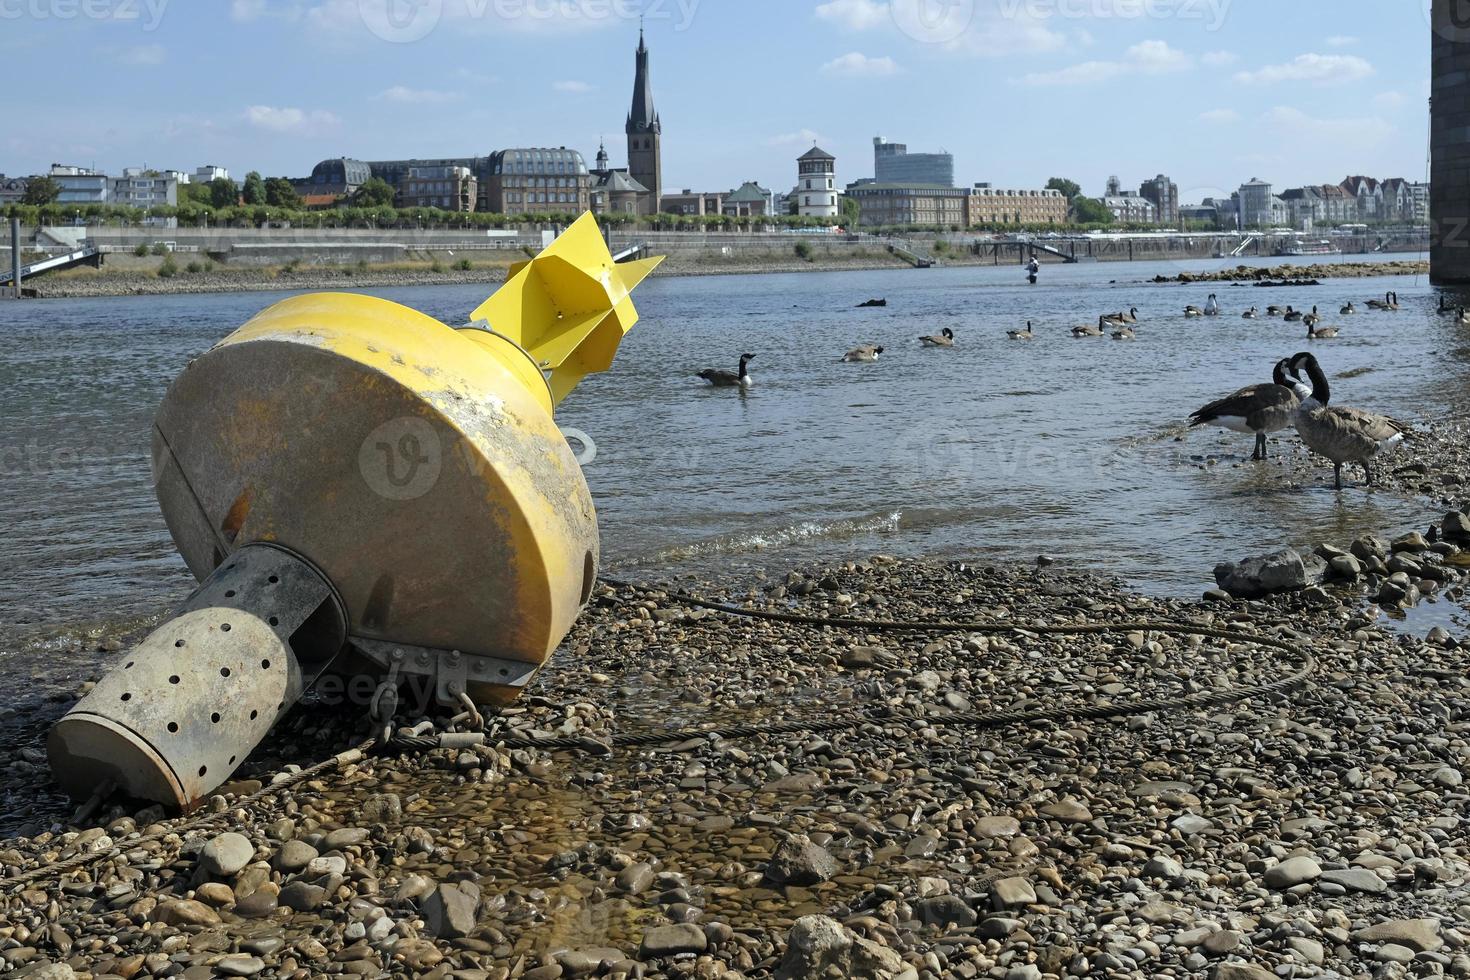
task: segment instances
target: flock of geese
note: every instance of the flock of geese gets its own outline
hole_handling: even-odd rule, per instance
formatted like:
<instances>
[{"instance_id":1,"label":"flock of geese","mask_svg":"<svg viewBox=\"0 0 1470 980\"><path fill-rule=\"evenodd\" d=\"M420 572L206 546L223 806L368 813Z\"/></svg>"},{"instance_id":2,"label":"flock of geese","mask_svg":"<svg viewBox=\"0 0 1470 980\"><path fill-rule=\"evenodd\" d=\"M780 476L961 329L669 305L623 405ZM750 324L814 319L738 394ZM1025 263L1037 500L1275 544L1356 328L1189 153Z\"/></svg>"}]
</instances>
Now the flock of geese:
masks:
<instances>
[{"instance_id":1,"label":"flock of geese","mask_svg":"<svg viewBox=\"0 0 1470 980\"><path fill-rule=\"evenodd\" d=\"M1251 385L1201 408L1190 416L1190 426L1215 425L1255 436L1254 461L1267 459L1267 435L1294 427L1305 446L1333 463L1336 489L1342 490L1342 466L1352 462L1362 467L1368 486L1374 485L1373 460L1403 443L1412 430L1391 417L1331 403L1331 387L1315 355L1303 351L1275 363L1270 383ZM1138 308L1100 315L1096 323L1071 327L1073 338L1110 336L1117 340L1135 340ZM1308 311L1269 305L1263 316L1305 325L1308 340L1332 339L1340 335L1337 327L1323 326L1317 305ZM737 371L704 369L697 376L715 387L749 389L753 383L747 367L756 355L743 353ZM870 343L848 350L840 360L848 364L877 362L885 348ZM1183 312L1186 319L1222 316L1217 296L1211 293L1203 307L1188 305ZM946 326L940 333L917 338L925 348L954 348L956 341L954 331ZM1389 291L1382 299L1370 299L1364 306L1375 311L1399 311L1398 294ZM1007 330L1008 339L1031 342L1039 335L1029 320L1023 329ZM1470 325L1470 314L1462 307L1448 308L1441 297L1439 313L1455 315L1461 324ZM1344 316L1357 315L1357 308L1351 300L1338 311ZM1246 319L1258 319L1263 315L1254 305L1240 315Z\"/></svg>"}]
</instances>

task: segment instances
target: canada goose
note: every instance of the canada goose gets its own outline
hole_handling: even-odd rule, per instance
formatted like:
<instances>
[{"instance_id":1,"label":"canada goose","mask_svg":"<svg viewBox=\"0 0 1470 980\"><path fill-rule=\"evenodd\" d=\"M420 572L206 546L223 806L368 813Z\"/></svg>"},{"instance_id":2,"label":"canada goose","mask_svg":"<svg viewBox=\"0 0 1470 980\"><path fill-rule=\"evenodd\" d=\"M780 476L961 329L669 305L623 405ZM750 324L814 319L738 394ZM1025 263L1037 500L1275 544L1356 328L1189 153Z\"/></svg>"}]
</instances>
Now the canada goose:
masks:
<instances>
[{"instance_id":1,"label":"canada goose","mask_svg":"<svg viewBox=\"0 0 1470 980\"><path fill-rule=\"evenodd\" d=\"M939 335L935 335L923 336L919 338L923 346L932 347L950 347L954 346L954 332L948 327L944 327Z\"/></svg>"},{"instance_id":2,"label":"canada goose","mask_svg":"<svg viewBox=\"0 0 1470 980\"><path fill-rule=\"evenodd\" d=\"M1320 322L1320 317L1318 313L1318 307L1314 305L1311 312L1303 316L1302 320L1309 328L1314 327Z\"/></svg>"},{"instance_id":3,"label":"canada goose","mask_svg":"<svg viewBox=\"0 0 1470 980\"><path fill-rule=\"evenodd\" d=\"M1273 304L1267 307L1266 312L1268 317L1276 317L1281 316L1284 312L1282 308Z\"/></svg>"},{"instance_id":4,"label":"canada goose","mask_svg":"<svg viewBox=\"0 0 1470 980\"><path fill-rule=\"evenodd\" d=\"M1247 319L1254 319L1258 318L1258 314L1257 307L1253 306L1250 309L1242 313L1242 318Z\"/></svg>"},{"instance_id":5,"label":"canada goose","mask_svg":"<svg viewBox=\"0 0 1470 980\"><path fill-rule=\"evenodd\" d=\"M1400 309L1396 291L1392 291L1387 294L1385 309L1391 311L1396 311Z\"/></svg>"},{"instance_id":6,"label":"canada goose","mask_svg":"<svg viewBox=\"0 0 1470 980\"><path fill-rule=\"evenodd\" d=\"M1071 333L1074 338L1091 337L1101 337L1105 335L1105 320L1100 316L1097 325L1080 325L1072 328Z\"/></svg>"},{"instance_id":7,"label":"canada goose","mask_svg":"<svg viewBox=\"0 0 1470 980\"><path fill-rule=\"evenodd\" d=\"M1288 322L1293 322L1300 321L1303 317L1302 312L1294 309L1289 304L1282 318Z\"/></svg>"},{"instance_id":8,"label":"canada goose","mask_svg":"<svg viewBox=\"0 0 1470 980\"><path fill-rule=\"evenodd\" d=\"M1463 325L1470 325L1470 313L1467 313L1466 308L1460 307L1457 313L1457 322Z\"/></svg>"},{"instance_id":9,"label":"canada goose","mask_svg":"<svg viewBox=\"0 0 1470 980\"><path fill-rule=\"evenodd\" d=\"M1354 315L1357 311L1353 302L1349 301L1345 306L1341 308L1340 313L1342 315Z\"/></svg>"},{"instance_id":10,"label":"canada goose","mask_svg":"<svg viewBox=\"0 0 1470 980\"><path fill-rule=\"evenodd\" d=\"M1133 340L1136 336L1134 329L1132 327L1124 325L1113 331L1111 335L1113 340Z\"/></svg>"},{"instance_id":11,"label":"canada goose","mask_svg":"<svg viewBox=\"0 0 1470 980\"><path fill-rule=\"evenodd\" d=\"M1362 466L1367 484L1373 485L1371 462L1376 456L1401 444L1409 428L1391 418L1348 407L1329 406L1330 388L1327 379L1315 357L1308 352L1295 354L1290 363L1293 386L1301 402L1294 416L1294 423L1302 440L1309 449L1333 462L1336 488L1341 489L1341 471L1344 463L1355 462ZM1310 388L1300 380L1304 369L1312 383Z\"/></svg>"},{"instance_id":12,"label":"canada goose","mask_svg":"<svg viewBox=\"0 0 1470 980\"><path fill-rule=\"evenodd\" d=\"M1034 333L1031 321L1027 321L1026 326L1024 330L1015 329L1007 331L1007 335L1009 339L1018 340L1030 340L1034 339Z\"/></svg>"},{"instance_id":13,"label":"canada goose","mask_svg":"<svg viewBox=\"0 0 1470 980\"><path fill-rule=\"evenodd\" d=\"M1267 434L1285 429L1291 425L1300 400L1286 376L1289 360L1283 359L1276 364L1273 373L1273 383L1251 385L1205 406L1191 415L1190 427L1213 424L1235 431L1254 433L1256 438L1253 460L1267 459Z\"/></svg>"},{"instance_id":14,"label":"canada goose","mask_svg":"<svg viewBox=\"0 0 1470 980\"><path fill-rule=\"evenodd\" d=\"M1314 327L1311 323L1306 323L1308 340L1317 339L1328 339L1337 338L1339 331L1337 327Z\"/></svg>"},{"instance_id":15,"label":"canada goose","mask_svg":"<svg viewBox=\"0 0 1470 980\"><path fill-rule=\"evenodd\" d=\"M1138 322L1137 311L1137 307L1132 307L1126 312L1111 313L1104 316L1104 320L1112 324L1121 324L1134 323Z\"/></svg>"},{"instance_id":16,"label":"canada goose","mask_svg":"<svg viewBox=\"0 0 1470 980\"><path fill-rule=\"evenodd\" d=\"M1216 295L1212 293L1208 297L1206 305L1204 309L1204 315L1209 316L1218 316L1220 312L1220 307Z\"/></svg>"},{"instance_id":17,"label":"canada goose","mask_svg":"<svg viewBox=\"0 0 1470 980\"><path fill-rule=\"evenodd\" d=\"M876 362L885 349L881 346L869 345L863 345L849 351L842 357L842 361L850 363L863 362Z\"/></svg>"},{"instance_id":18,"label":"canada goose","mask_svg":"<svg viewBox=\"0 0 1470 980\"><path fill-rule=\"evenodd\" d=\"M1399 310L1396 292L1391 291L1385 294L1385 298L1382 301L1375 299L1367 301L1367 306L1372 309L1388 311Z\"/></svg>"},{"instance_id":19,"label":"canada goose","mask_svg":"<svg viewBox=\"0 0 1470 980\"><path fill-rule=\"evenodd\" d=\"M1205 312L1200 308L1193 305L1187 305L1184 311L1184 316L1187 318L1197 318L1205 316Z\"/></svg>"},{"instance_id":20,"label":"canada goose","mask_svg":"<svg viewBox=\"0 0 1470 980\"><path fill-rule=\"evenodd\" d=\"M698 377L707 381L715 387L738 387L744 389L750 388L753 382L747 370L747 366L750 360L754 359L755 355L746 353L740 357L738 373L724 370L708 369L699 372Z\"/></svg>"}]
</instances>

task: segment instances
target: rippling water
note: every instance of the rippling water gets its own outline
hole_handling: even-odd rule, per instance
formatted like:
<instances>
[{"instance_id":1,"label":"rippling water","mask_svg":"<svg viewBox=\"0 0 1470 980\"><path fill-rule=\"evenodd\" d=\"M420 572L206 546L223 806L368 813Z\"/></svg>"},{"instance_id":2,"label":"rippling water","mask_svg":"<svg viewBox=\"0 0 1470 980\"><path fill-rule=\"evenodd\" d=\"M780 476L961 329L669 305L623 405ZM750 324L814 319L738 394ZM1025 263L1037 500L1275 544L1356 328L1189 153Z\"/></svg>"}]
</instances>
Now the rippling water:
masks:
<instances>
[{"instance_id":1,"label":"rippling water","mask_svg":"<svg viewBox=\"0 0 1470 980\"><path fill-rule=\"evenodd\" d=\"M1330 281L1316 288L1183 287L1146 283L1155 275L1221 263L1049 266L1034 288L1012 267L651 280L636 297L644 319L626 339L613 372L589 379L564 407L561 422L592 434L599 453L586 472L599 506L608 567L685 571L785 565L808 558L875 551L952 556L1061 556L1122 575L1140 589L1177 594L1197 593L1220 557L1397 527L1426 516L1418 506L1385 494L1274 490L1253 466L1230 466L1251 453L1251 439L1210 428L1175 439L1190 410L1243 384L1267 380L1273 361L1306 346L1300 326L1238 317L1245 306L1320 304L1345 337L1314 346L1331 374L1365 371L1336 387L1339 399L1412 418L1464 408L1470 331L1432 312L1437 299L1423 278ZM191 584L152 501L148 467L149 426L156 402L185 362L283 294L48 301L0 306L0 410L5 534L0 537L0 647L14 651L22 636L152 615L183 594ZM456 323L484 297L485 286L373 290ZM1130 305L1139 307L1138 341L1072 340L1069 326ZM701 367L730 367L743 350L755 353L751 393L710 389L693 376ZM1339 318L1335 310L1350 297L1357 302L1396 288L1404 311ZM1184 321L1184 304L1202 304L1213 288L1227 311L1219 320ZM878 364L838 364L840 353L861 342L887 346ZM915 338L950 326L959 338L955 349L921 350ZM1040 335L1031 344L1008 341L1003 333L1030 318ZM887 297L887 309L853 309L868 297Z\"/></svg>"}]
</instances>

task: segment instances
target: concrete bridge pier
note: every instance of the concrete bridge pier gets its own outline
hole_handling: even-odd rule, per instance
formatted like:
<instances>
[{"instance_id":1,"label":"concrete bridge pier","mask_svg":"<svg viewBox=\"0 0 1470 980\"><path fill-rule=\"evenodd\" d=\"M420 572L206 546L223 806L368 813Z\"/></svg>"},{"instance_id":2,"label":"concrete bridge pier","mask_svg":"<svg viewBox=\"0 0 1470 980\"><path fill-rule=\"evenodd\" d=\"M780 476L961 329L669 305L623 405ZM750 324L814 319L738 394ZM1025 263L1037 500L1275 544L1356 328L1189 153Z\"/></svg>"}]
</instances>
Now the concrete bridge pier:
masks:
<instances>
[{"instance_id":1,"label":"concrete bridge pier","mask_svg":"<svg viewBox=\"0 0 1470 980\"><path fill-rule=\"evenodd\" d=\"M1470 284L1470 0L1432 0L1432 70L1430 219L1431 223L1431 282L1445 285Z\"/></svg>"}]
</instances>

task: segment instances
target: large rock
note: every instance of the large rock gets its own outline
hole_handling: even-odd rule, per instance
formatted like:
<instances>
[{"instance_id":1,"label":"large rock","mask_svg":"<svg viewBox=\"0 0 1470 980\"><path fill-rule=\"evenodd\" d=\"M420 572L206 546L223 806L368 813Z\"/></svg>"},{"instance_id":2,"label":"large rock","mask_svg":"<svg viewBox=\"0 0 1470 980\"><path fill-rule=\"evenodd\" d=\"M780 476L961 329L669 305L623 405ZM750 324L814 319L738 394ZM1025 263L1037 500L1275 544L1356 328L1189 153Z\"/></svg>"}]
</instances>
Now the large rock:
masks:
<instances>
[{"instance_id":1,"label":"large rock","mask_svg":"<svg viewBox=\"0 0 1470 980\"><path fill-rule=\"evenodd\" d=\"M206 873L215 877L227 877L235 875L246 867L254 858L255 848L249 839L238 833L222 833L204 845L199 854L200 864Z\"/></svg>"},{"instance_id":2,"label":"large rock","mask_svg":"<svg viewBox=\"0 0 1470 980\"><path fill-rule=\"evenodd\" d=\"M646 930L641 941L639 958L643 960L660 959L684 953L702 953L707 949L708 941L704 931L697 925L690 923L654 926Z\"/></svg>"},{"instance_id":3,"label":"large rock","mask_svg":"<svg viewBox=\"0 0 1470 980\"><path fill-rule=\"evenodd\" d=\"M1307 882L1314 881L1322 875L1322 868L1312 857L1298 856L1287 859L1265 871L1263 881L1267 887L1280 890L1288 889Z\"/></svg>"},{"instance_id":4,"label":"large rock","mask_svg":"<svg viewBox=\"0 0 1470 980\"><path fill-rule=\"evenodd\" d=\"M934 895L914 902L913 907L920 921L928 924L947 925L957 925L963 927L970 927L975 925L978 919L977 913L960 897L953 895Z\"/></svg>"},{"instance_id":5,"label":"large rock","mask_svg":"<svg viewBox=\"0 0 1470 980\"><path fill-rule=\"evenodd\" d=\"M1327 564L1320 556L1313 554L1303 555L1293 549L1284 550L1234 563L1222 563L1215 568L1215 577L1218 587L1237 598L1253 599L1277 593L1298 590L1321 584L1326 576Z\"/></svg>"},{"instance_id":6,"label":"large rock","mask_svg":"<svg viewBox=\"0 0 1470 980\"><path fill-rule=\"evenodd\" d=\"M1220 963L1211 975L1213 980L1277 980L1276 976L1269 970L1248 964L1236 962Z\"/></svg>"},{"instance_id":7,"label":"large rock","mask_svg":"<svg viewBox=\"0 0 1470 980\"><path fill-rule=\"evenodd\" d=\"M1454 542L1465 542L1470 541L1470 517L1459 511L1451 511L1445 518L1442 524L1443 537Z\"/></svg>"},{"instance_id":8,"label":"large rock","mask_svg":"<svg viewBox=\"0 0 1470 980\"><path fill-rule=\"evenodd\" d=\"M787 937L787 952L776 974L776 980L817 980L833 970L844 976L849 975L849 953L853 945L853 935L834 919L820 915L808 915L800 918L794 923Z\"/></svg>"},{"instance_id":9,"label":"large rock","mask_svg":"<svg viewBox=\"0 0 1470 980\"><path fill-rule=\"evenodd\" d=\"M792 835L780 844L765 870L765 878L768 883L779 885L811 886L829 880L840 871L840 866L831 854L804 835Z\"/></svg>"},{"instance_id":10,"label":"large rock","mask_svg":"<svg viewBox=\"0 0 1470 980\"><path fill-rule=\"evenodd\" d=\"M466 889L459 884L440 884L423 899L421 912L427 931L440 939L453 939L467 937L476 926L479 904L478 889L472 885Z\"/></svg>"},{"instance_id":11,"label":"large rock","mask_svg":"<svg viewBox=\"0 0 1470 980\"><path fill-rule=\"evenodd\" d=\"M1363 943L1400 945L1418 952L1435 952L1445 944L1440 935L1440 922L1434 919L1412 919L1387 921L1359 931L1353 934L1354 940Z\"/></svg>"}]
</instances>

